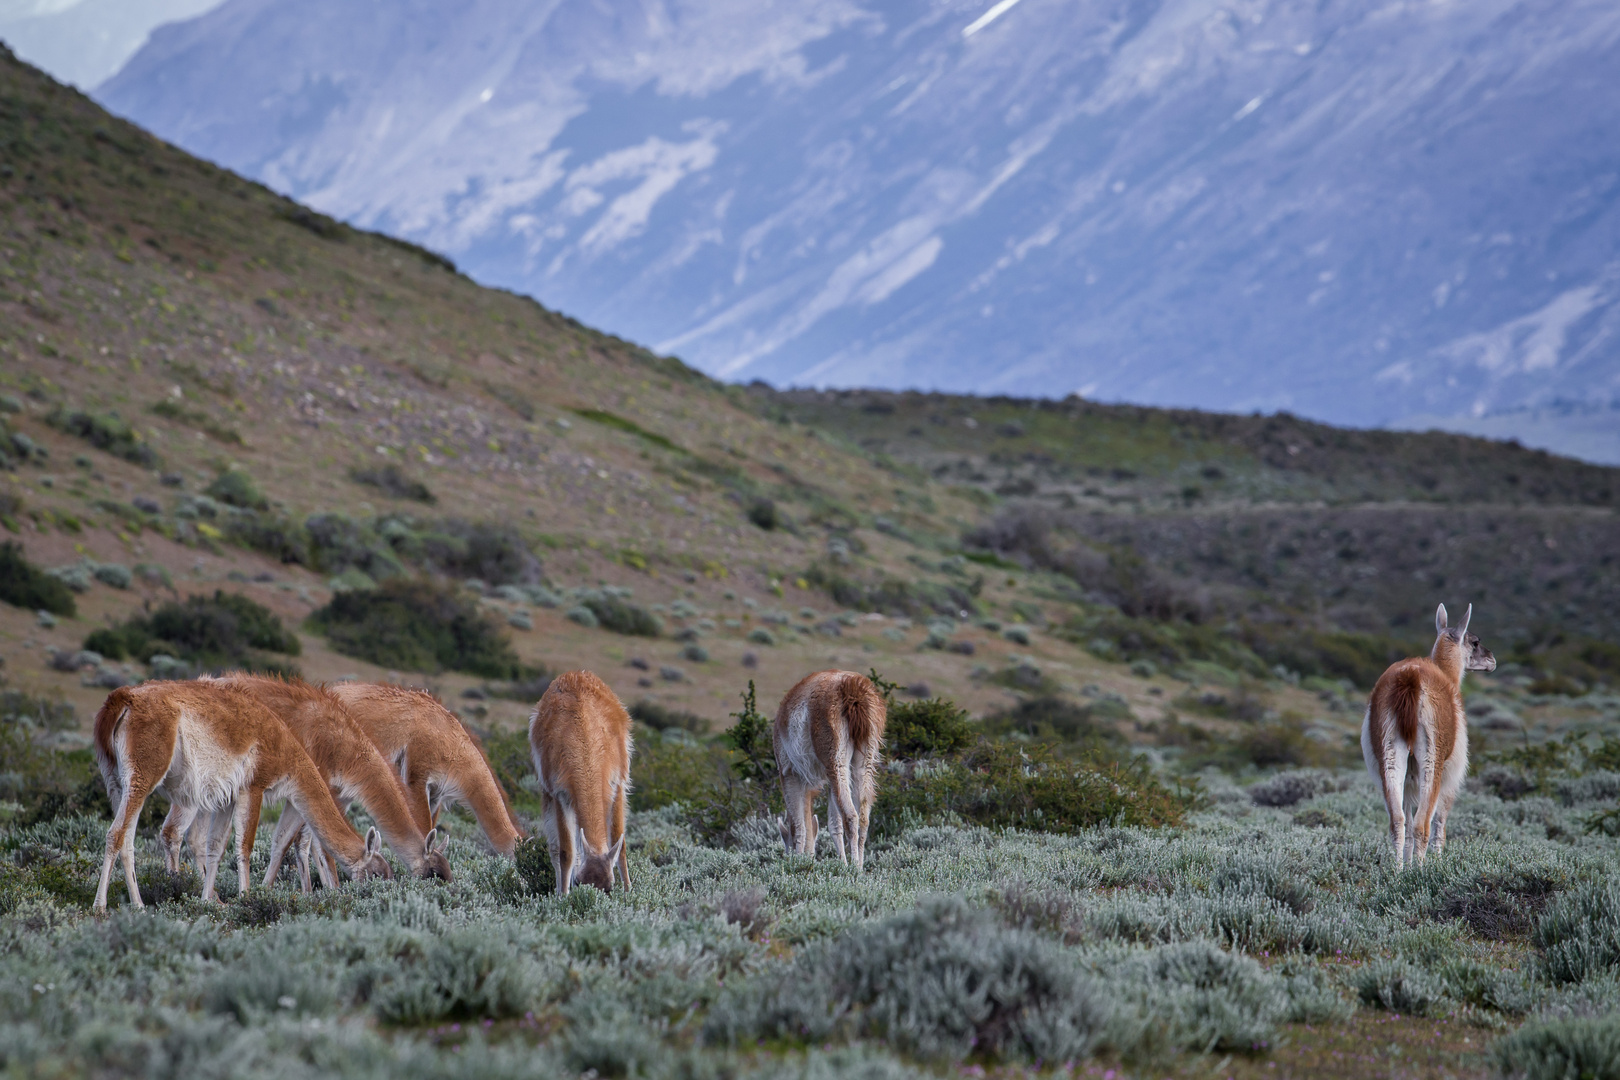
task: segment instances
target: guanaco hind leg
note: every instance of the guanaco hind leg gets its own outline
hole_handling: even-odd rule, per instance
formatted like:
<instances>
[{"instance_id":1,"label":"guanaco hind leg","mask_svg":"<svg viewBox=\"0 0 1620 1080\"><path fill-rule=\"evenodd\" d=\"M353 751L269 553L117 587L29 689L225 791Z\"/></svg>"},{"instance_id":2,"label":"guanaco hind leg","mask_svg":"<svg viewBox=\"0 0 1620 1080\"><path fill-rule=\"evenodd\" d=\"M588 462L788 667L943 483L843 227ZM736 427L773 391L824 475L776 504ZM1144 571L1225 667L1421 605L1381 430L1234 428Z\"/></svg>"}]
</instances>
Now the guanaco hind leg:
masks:
<instances>
[{"instance_id":1,"label":"guanaco hind leg","mask_svg":"<svg viewBox=\"0 0 1620 1080\"><path fill-rule=\"evenodd\" d=\"M113 865L120 857L125 871L126 884L131 903L135 908L143 907L134 868L134 849L135 827L150 788L138 775L131 778L129 786L123 791L113 823L108 832L102 872L93 909L105 913Z\"/></svg>"}]
</instances>

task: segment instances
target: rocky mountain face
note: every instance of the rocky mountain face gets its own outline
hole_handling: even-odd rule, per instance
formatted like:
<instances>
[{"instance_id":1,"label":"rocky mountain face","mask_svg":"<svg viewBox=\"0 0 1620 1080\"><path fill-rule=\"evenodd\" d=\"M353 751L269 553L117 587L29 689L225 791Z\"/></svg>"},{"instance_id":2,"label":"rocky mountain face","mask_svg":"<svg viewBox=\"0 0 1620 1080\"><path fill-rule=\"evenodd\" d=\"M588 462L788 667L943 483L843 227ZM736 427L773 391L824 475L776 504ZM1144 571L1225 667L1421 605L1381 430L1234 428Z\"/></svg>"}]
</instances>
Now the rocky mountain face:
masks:
<instances>
[{"instance_id":1,"label":"rocky mountain face","mask_svg":"<svg viewBox=\"0 0 1620 1080\"><path fill-rule=\"evenodd\" d=\"M1231 410L1285 409L1346 424L1485 428L1619 460L1620 326L1620 8L1595 0L1372 3L1343 0L892 0L713 0L603 5L537 0L232 0L198 19L165 28L97 95L104 104L169 139L344 219L445 251L480 280L508 286L726 378L806 385L879 385L1127 400Z\"/></svg>"}]
</instances>

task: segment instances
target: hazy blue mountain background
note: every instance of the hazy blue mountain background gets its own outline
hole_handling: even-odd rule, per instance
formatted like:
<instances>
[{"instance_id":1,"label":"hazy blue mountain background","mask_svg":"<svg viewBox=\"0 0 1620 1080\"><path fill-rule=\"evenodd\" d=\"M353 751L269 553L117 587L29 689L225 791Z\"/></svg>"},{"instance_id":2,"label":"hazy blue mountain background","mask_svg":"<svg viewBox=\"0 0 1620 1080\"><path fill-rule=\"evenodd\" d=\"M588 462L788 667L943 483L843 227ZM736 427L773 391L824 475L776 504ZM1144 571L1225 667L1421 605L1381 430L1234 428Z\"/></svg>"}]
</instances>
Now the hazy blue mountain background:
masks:
<instances>
[{"instance_id":1,"label":"hazy blue mountain background","mask_svg":"<svg viewBox=\"0 0 1620 1080\"><path fill-rule=\"evenodd\" d=\"M734 379L1096 397L1236 410L1285 409L1345 424L1469 428L1620 462L1620 6L1609 0L1350 2L1343 0L892 0L719 0L619 3L465 0L230 0L194 20L162 28L96 95L105 104L181 145L357 224L388 230L449 254L478 279L520 289L589 322Z\"/></svg>"},{"instance_id":2,"label":"hazy blue mountain background","mask_svg":"<svg viewBox=\"0 0 1620 1080\"><path fill-rule=\"evenodd\" d=\"M72 85L89 90L116 72L145 42L151 30L160 24L191 18L218 5L222 0L0 0L0 36L21 58Z\"/></svg>"}]
</instances>

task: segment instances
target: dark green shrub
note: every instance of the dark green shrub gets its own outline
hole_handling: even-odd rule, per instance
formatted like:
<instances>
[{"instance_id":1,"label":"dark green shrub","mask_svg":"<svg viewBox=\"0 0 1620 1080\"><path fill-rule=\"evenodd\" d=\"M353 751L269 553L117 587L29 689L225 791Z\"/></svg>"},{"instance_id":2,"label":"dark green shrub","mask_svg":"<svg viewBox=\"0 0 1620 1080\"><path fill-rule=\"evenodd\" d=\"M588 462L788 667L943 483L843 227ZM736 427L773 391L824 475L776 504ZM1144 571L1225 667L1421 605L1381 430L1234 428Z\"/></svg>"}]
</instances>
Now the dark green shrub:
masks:
<instances>
[{"instance_id":1,"label":"dark green shrub","mask_svg":"<svg viewBox=\"0 0 1620 1080\"><path fill-rule=\"evenodd\" d=\"M263 513L252 513L230 517L224 524L224 532L230 541L242 547L268 555L285 564L306 564L309 559L309 536L302 526L288 517Z\"/></svg>"},{"instance_id":2,"label":"dark green shrub","mask_svg":"<svg viewBox=\"0 0 1620 1080\"><path fill-rule=\"evenodd\" d=\"M776 529L780 523L779 513L773 500L766 497L757 497L749 501L746 510L746 515L749 521L758 527L767 531Z\"/></svg>"},{"instance_id":3,"label":"dark green shrub","mask_svg":"<svg viewBox=\"0 0 1620 1080\"><path fill-rule=\"evenodd\" d=\"M169 601L146 615L135 615L118 626L95 630L86 638L85 647L112 659L134 658L148 663L154 655L164 654L217 670L236 668L296 674L296 668L284 661L264 656L265 652L296 656L301 653L301 642L272 611L245 596L216 590L212 597L192 596L181 602Z\"/></svg>"},{"instance_id":4,"label":"dark green shrub","mask_svg":"<svg viewBox=\"0 0 1620 1080\"><path fill-rule=\"evenodd\" d=\"M1116 756L1126 749L1126 741L1114 725L1108 722L1111 702L1082 706L1056 697L1042 697L1023 701L1010 709L984 717L980 723L987 734L1019 733L1049 744L1059 745L1070 751L1105 756Z\"/></svg>"},{"instance_id":5,"label":"dark green shrub","mask_svg":"<svg viewBox=\"0 0 1620 1080\"><path fill-rule=\"evenodd\" d=\"M230 469L220 473L203 493L227 505L249 510L262 510L267 508L268 501L249 474L242 469Z\"/></svg>"},{"instance_id":6,"label":"dark green shrub","mask_svg":"<svg viewBox=\"0 0 1620 1080\"><path fill-rule=\"evenodd\" d=\"M724 789L731 780L733 755L724 746L658 737L637 739L634 763L634 783L631 790L630 803L633 810L646 811L678 803L694 811L712 801L716 789ZM753 811L751 804L735 818L727 817L723 825L717 817L708 835L722 835L735 821Z\"/></svg>"},{"instance_id":7,"label":"dark green shrub","mask_svg":"<svg viewBox=\"0 0 1620 1080\"><path fill-rule=\"evenodd\" d=\"M326 573L337 574L349 569L358 569L378 581L403 573L404 568L399 557L386 541L379 537L372 527L336 513L310 515L304 523L311 567Z\"/></svg>"},{"instance_id":8,"label":"dark green shrub","mask_svg":"<svg viewBox=\"0 0 1620 1080\"><path fill-rule=\"evenodd\" d=\"M591 591L581 597L580 604L590 611L599 625L614 632L632 636L659 637L664 630L660 619L643 607L633 604L621 597L605 591Z\"/></svg>"},{"instance_id":9,"label":"dark green shrub","mask_svg":"<svg viewBox=\"0 0 1620 1080\"><path fill-rule=\"evenodd\" d=\"M0 545L0 599L14 606L30 610L45 610L56 614L70 617L76 614L76 605L72 592L64 582L29 563L20 544L9 541Z\"/></svg>"},{"instance_id":10,"label":"dark green shrub","mask_svg":"<svg viewBox=\"0 0 1620 1080\"><path fill-rule=\"evenodd\" d=\"M514 851L514 860L519 878L528 892L540 895L550 894L555 891L555 871L551 862L547 841L543 835L535 834L518 841Z\"/></svg>"},{"instance_id":11,"label":"dark green shrub","mask_svg":"<svg viewBox=\"0 0 1620 1080\"><path fill-rule=\"evenodd\" d=\"M1103 824L1155 827L1179 824L1200 800L1196 784L1168 787L1156 778L1145 760L1076 762L1060 759L1039 744L1024 748L983 739L961 755L885 774L880 780L872 821L873 833L893 836L920 822L959 820L991 827L1014 827L1032 831L1072 833Z\"/></svg>"},{"instance_id":12,"label":"dark green shrub","mask_svg":"<svg viewBox=\"0 0 1620 1080\"><path fill-rule=\"evenodd\" d=\"M436 504L436 496L423 482L410 478L395 463L381 467L355 468L350 471L349 477L357 483L376 488L395 498L407 499L427 504Z\"/></svg>"},{"instance_id":13,"label":"dark green shrub","mask_svg":"<svg viewBox=\"0 0 1620 1080\"><path fill-rule=\"evenodd\" d=\"M532 583L540 580L542 566L518 533L509 527L484 523L470 523L457 519L448 519L437 524L433 530L419 533L413 554L429 568L452 577L480 580L491 585Z\"/></svg>"},{"instance_id":14,"label":"dark green shrub","mask_svg":"<svg viewBox=\"0 0 1620 1080\"><path fill-rule=\"evenodd\" d=\"M806 583L821 590L841 606L860 611L874 611L900 616L919 616L929 614L957 615L961 611L978 612L979 605L972 588L927 581L913 582L891 577L883 577L873 581L863 581L816 563L805 572Z\"/></svg>"},{"instance_id":15,"label":"dark green shrub","mask_svg":"<svg viewBox=\"0 0 1620 1080\"><path fill-rule=\"evenodd\" d=\"M61 431L85 439L97 448L121 458L146 467L155 467L161 462L155 451L141 439L136 431L116 413L91 413L80 410L70 410L59 406L46 417L47 423Z\"/></svg>"},{"instance_id":16,"label":"dark green shrub","mask_svg":"<svg viewBox=\"0 0 1620 1080\"><path fill-rule=\"evenodd\" d=\"M628 711L632 718L659 732L674 728L700 735L707 734L711 726L710 721L706 718L690 712L670 708L653 701L644 700L631 705Z\"/></svg>"},{"instance_id":17,"label":"dark green shrub","mask_svg":"<svg viewBox=\"0 0 1620 1080\"><path fill-rule=\"evenodd\" d=\"M377 590L337 592L326 606L310 615L309 626L327 637L332 646L342 653L383 666L412 671L455 670L497 679L519 678L524 672L506 633L455 590L429 581L395 578L383 582Z\"/></svg>"},{"instance_id":18,"label":"dark green shrub","mask_svg":"<svg viewBox=\"0 0 1620 1080\"><path fill-rule=\"evenodd\" d=\"M885 740L888 757L907 759L954 752L966 748L974 737L967 712L945 698L932 698L925 700L892 704L888 707Z\"/></svg>"}]
</instances>

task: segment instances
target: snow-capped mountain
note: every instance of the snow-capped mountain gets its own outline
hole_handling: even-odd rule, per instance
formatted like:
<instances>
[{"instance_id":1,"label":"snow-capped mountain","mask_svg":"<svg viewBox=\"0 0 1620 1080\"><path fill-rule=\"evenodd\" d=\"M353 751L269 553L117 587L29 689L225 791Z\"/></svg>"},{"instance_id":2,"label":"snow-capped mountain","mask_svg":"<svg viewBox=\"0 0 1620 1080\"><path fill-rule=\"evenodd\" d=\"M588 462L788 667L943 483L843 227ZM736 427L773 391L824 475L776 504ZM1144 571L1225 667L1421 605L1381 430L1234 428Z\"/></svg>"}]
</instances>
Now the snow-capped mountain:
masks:
<instances>
[{"instance_id":1,"label":"snow-capped mountain","mask_svg":"<svg viewBox=\"0 0 1620 1080\"><path fill-rule=\"evenodd\" d=\"M1597 0L798 0L230 0L201 18L160 29L97 98L163 136L354 223L393 232L449 254L479 279L524 290L571 314L730 378L1084 396L1229 409L1284 409L1355 425L1483 416L1569 403L1606 409L1620 393L1620 4Z\"/></svg>"}]
</instances>

